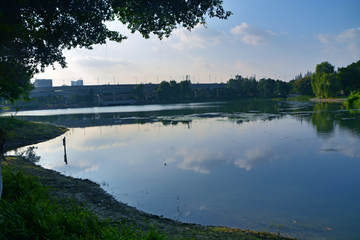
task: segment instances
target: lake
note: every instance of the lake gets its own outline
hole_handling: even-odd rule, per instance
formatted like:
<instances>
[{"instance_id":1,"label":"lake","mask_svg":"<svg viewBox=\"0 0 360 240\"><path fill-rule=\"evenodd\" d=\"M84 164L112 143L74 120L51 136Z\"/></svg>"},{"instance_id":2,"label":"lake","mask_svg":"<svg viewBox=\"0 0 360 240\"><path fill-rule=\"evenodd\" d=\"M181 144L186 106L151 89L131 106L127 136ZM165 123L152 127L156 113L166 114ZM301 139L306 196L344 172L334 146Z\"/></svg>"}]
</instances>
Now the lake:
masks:
<instances>
[{"instance_id":1,"label":"lake","mask_svg":"<svg viewBox=\"0 0 360 240\"><path fill-rule=\"evenodd\" d=\"M262 231L266 230L301 239L360 239L360 109L346 110L342 105L325 103L265 101L246 101L228 102L108 107L27 111L17 112L17 118L69 126L70 131L57 138L37 145L37 155L41 156L40 165L77 178L90 179L98 183L117 199L146 212L181 221L211 225L217 225ZM62 139L66 136L68 166L64 163ZM1 115L15 114L8 112Z\"/></svg>"}]
</instances>

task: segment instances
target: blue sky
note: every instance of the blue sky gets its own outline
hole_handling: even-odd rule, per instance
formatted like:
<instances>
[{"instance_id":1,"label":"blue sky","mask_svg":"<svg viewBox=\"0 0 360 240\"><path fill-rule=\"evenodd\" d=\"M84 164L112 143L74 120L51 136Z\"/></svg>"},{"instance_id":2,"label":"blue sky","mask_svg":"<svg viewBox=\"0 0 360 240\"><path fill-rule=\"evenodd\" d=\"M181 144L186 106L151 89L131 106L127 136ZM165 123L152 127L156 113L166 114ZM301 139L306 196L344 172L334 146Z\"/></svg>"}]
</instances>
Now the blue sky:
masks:
<instances>
[{"instance_id":1,"label":"blue sky","mask_svg":"<svg viewBox=\"0 0 360 240\"><path fill-rule=\"evenodd\" d=\"M360 0L325 1L320 0L224 0L224 8L234 13L228 20L207 19L207 28L198 26L190 32L181 28L175 30L170 38L160 41L154 36L149 39L144 39L138 34L132 34L122 25L117 22L107 23L110 28L128 36L128 39L121 43L108 42L104 45L95 46L94 50L76 49L64 52L68 63L68 68L64 69L57 65L55 71L48 67L44 73L37 74L35 78L52 78L54 86L69 85L72 80L83 79L85 85L134 83L155 83L167 80L173 79L179 82L189 75L192 82L224 82L238 74L245 77L255 75L257 79L264 77L289 81L301 72L314 71L317 64L327 61L336 67L343 67L360 60Z\"/></svg>"}]
</instances>

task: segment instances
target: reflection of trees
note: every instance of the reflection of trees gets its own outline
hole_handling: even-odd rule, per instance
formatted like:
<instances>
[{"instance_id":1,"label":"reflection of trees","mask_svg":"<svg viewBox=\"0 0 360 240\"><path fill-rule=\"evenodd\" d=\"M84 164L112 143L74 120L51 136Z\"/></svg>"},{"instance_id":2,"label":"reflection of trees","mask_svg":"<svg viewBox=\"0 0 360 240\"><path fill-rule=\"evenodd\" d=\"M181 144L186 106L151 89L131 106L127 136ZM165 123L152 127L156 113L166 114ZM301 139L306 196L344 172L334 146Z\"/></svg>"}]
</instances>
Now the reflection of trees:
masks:
<instances>
[{"instance_id":1,"label":"reflection of trees","mask_svg":"<svg viewBox=\"0 0 360 240\"><path fill-rule=\"evenodd\" d=\"M331 108L331 104L325 103L321 103L314 105L313 109L312 120L313 125L315 126L317 131L321 136L326 138L330 137L333 133L335 124L334 119L331 115L330 108Z\"/></svg>"},{"instance_id":2,"label":"reflection of trees","mask_svg":"<svg viewBox=\"0 0 360 240\"><path fill-rule=\"evenodd\" d=\"M181 121L182 124L186 126L187 126L188 129L192 128L190 126L190 122L192 121L188 120L190 121Z\"/></svg>"},{"instance_id":3,"label":"reflection of trees","mask_svg":"<svg viewBox=\"0 0 360 240\"><path fill-rule=\"evenodd\" d=\"M165 126L169 125L173 122L170 120L160 120L161 123Z\"/></svg>"},{"instance_id":4,"label":"reflection of trees","mask_svg":"<svg viewBox=\"0 0 360 240\"><path fill-rule=\"evenodd\" d=\"M357 135L360 135L360 111L355 111L351 110L346 113L348 113L347 116L340 118L337 122L340 127L343 128L347 129L350 132Z\"/></svg>"},{"instance_id":5,"label":"reflection of trees","mask_svg":"<svg viewBox=\"0 0 360 240\"><path fill-rule=\"evenodd\" d=\"M160 122L165 126L171 125L175 126L178 125L179 122L183 124L184 125L185 125L189 128L190 128L190 124L191 120L178 120L180 121L174 120L170 120L162 119L158 121Z\"/></svg>"},{"instance_id":6,"label":"reflection of trees","mask_svg":"<svg viewBox=\"0 0 360 240\"><path fill-rule=\"evenodd\" d=\"M353 134L360 135L360 122L359 120L360 116L360 112L356 111L338 111L341 110L345 110L343 105L339 110L339 106L334 104L328 103L321 103L314 105L313 110L311 122L315 126L317 131L321 136L326 138L331 136L334 132L334 128L336 125L343 129L344 129Z\"/></svg>"},{"instance_id":7,"label":"reflection of trees","mask_svg":"<svg viewBox=\"0 0 360 240\"><path fill-rule=\"evenodd\" d=\"M135 123L141 124L142 125L146 123L147 123L146 119L135 119Z\"/></svg>"}]
</instances>

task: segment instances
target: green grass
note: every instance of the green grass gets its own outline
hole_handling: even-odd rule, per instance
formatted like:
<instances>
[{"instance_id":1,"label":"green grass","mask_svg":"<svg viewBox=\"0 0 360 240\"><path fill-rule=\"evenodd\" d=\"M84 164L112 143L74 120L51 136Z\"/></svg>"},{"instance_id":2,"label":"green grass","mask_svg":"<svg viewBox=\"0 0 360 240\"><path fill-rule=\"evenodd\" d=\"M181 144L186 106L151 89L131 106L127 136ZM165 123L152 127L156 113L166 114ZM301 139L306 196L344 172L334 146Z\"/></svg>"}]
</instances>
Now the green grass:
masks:
<instances>
[{"instance_id":1,"label":"green grass","mask_svg":"<svg viewBox=\"0 0 360 240\"><path fill-rule=\"evenodd\" d=\"M4 187L2 197L0 201L0 239L58 239L62 240L75 239L170 239L163 233L160 234L154 226L150 226L149 232L143 232L134 228L128 224L113 226L106 221L99 221L98 217L87 209L83 209L73 203L66 208L60 206L56 202L48 193L48 188L42 186L38 180L31 176L27 175L20 171L16 172L12 171L9 167L4 167L2 171Z\"/></svg>"}]
</instances>

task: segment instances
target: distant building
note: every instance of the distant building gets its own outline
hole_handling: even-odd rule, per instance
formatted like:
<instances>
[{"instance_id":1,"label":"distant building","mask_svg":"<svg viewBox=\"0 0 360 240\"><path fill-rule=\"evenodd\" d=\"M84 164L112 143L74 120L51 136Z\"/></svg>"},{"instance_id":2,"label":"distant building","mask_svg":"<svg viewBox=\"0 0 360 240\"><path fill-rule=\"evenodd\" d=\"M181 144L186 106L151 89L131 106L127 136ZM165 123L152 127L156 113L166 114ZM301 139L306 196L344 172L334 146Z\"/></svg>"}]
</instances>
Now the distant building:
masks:
<instances>
[{"instance_id":1,"label":"distant building","mask_svg":"<svg viewBox=\"0 0 360 240\"><path fill-rule=\"evenodd\" d=\"M35 88L48 87L52 87L52 79L36 79L34 83Z\"/></svg>"},{"instance_id":2,"label":"distant building","mask_svg":"<svg viewBox=\"0 0 360 240\"><path fill-rule=\"evenodd\" d=\"M83 80L81 79L76 81L71 81L71 86L83 86Z\"/></svg>"}]
</instances>

